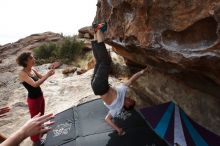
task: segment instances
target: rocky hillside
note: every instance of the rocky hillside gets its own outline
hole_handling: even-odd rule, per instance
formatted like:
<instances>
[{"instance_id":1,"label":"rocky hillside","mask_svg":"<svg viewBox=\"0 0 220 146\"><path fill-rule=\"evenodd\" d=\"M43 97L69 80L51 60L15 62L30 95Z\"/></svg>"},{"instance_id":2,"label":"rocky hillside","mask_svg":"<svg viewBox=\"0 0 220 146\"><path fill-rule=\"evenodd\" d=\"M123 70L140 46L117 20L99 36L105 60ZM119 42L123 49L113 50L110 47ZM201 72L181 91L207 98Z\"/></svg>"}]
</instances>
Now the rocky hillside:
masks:
<instances>
[{"instance_id":1,"label":"rocky hillside","mask_svg":"<svg viewBox=\"0 0 220 146\"><path fill-rule=\"evenodd\" d=\"M53 42L57 42L62 40L63 38L63 36L59 34L51 32L44 32L46 33L33 34L25 38L18 40L17 42L11 43L5 44L7 45L0 46L0 55L1 59L5 59L6 56L11 55L16 55L17 52L21 53L22 50L26 50L25 51L34 49L34 48L38 47L44 43Z\"/></svg>"},{"instance_id":2,"label":"rocky hillside","mask_svg":"<svg viewBox=\"0 0 220 146\"><path fill-rule=\"evenodd\" d=\"M173 0L169 1L157 0L99 0L97 4L97 13L94 21L98 23L108 21L108 30L106 34L106 43L113 46L115 51L127 60L127 65L134 66L144 66L147 64L153 67L152 73L148 74L141 80L139 80L135 89L137 94L141 94L142 98L152 104L155 104L172 100L182 107L192 118L204 126L220 135L220 47L220 0Z\"/></svg>"}]
</instances>

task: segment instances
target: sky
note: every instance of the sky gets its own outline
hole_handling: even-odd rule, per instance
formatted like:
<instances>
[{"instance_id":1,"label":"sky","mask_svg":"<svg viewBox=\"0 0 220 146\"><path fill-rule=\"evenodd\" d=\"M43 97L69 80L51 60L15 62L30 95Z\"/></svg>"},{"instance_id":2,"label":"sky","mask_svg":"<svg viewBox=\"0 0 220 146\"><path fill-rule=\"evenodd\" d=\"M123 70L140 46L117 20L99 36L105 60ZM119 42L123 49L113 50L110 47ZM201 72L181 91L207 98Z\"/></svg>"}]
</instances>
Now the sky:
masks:
<instances>
[{"instance_id":1,"label":"sky","mask_svg":"<svg viewBox=\"0 0 220 146\"><path fill-rule=\"evenodd\" d=\"M82 28L82 27L91 25L94 18L96 14L96 4L97 0L0 0L0 45L3 45L7 43L11 43L16 41L32 34L45 32L50 31L57 33L62 33L65 35L71 35L78 34L78 29Z\"/></svg>"}]
</instances>

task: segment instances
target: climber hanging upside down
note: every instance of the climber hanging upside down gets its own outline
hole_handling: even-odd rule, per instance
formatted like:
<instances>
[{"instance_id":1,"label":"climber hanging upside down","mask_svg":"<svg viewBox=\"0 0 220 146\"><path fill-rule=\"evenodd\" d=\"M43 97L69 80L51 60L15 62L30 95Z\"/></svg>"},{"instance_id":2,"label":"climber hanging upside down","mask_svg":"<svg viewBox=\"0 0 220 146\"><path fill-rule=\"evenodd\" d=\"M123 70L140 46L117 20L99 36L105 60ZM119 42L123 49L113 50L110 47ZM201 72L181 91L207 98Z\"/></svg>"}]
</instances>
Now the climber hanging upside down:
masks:
<instances>
[{"instance_id":1,"label":"climber hanging upside down","mask_svg":"<svg viewBox=\"0 0 220 146\"><path fill-rule=\"evenodd\" d=\"M93 27L95 32L94 36L94 40L92 42L93 53L96 60L96 64L94 70L93 76L92 77L91 84L93 91L95 95L100 95L103 101L105 106L109 109L109 112L105 118L106 122L114 129L117 131L120 136L125 134L124 130L116 125L113 121L113 118L119 114L123 107L126 111L127 110L134 108L135 104L135 101L130 98L126 97L126 91L129 86L143 74L150 68L144 68L146 69L140 71L135 74L126 82L119 85L120 86L113 87L109 85L108 78L111 67L111 59L109 54L108 53L104 43L104 37L103 33L107 30L106 22L105 24L93 25Z\"/></svg>"}]
</instances>

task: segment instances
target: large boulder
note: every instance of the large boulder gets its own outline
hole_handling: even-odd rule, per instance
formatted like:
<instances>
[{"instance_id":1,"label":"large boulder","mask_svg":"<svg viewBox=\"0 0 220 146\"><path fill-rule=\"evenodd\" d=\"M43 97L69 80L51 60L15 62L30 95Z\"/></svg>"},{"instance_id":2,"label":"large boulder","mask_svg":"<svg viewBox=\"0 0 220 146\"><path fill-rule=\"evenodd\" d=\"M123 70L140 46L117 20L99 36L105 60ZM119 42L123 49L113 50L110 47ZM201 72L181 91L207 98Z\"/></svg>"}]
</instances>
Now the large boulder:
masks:
<instances>
[{"instance_id":1,"label":"large boulder","mask_svg":"<svg viewBox=\"0 0 220 146\"><path fill-rule=\"evenodd\" d=\"M86 26L88 27L84 27L78 30L79 32L79 37L82 38L92 39L94 34L94 32L91 26Z\"/></svg>"},{"instance_id":2,"label":"large boulder","mask_svg":"<svg viewBox=\"0 0 220 146\"><path fill-rule=\"evenodd\" d=\"M153 103L159 103L171 100L175 101L187 111L196 120L210 129L220 133L220 125L215 123L219 122L220 117L218 105L220 104L219 98L220 94L220 0L210 0L206 1L202 0L173 0L169 1L157 0L99 0L97 6L97 13L94 22L99 23L106 21L108 22L108 30L105 36L105 42L114 47L114 51L124 57L127 61L128 65L139 66L151 65L156 70L160 73L168 75L171 79L176 81L176 84L168 84L172 90L175 86L181 89L184 85L185 91L181 95L177 89L172 92L167 92L164 86L152 86L156 89L152 89L150 84L139 86L142 89L143 86L149 90L140 90L145 92L143 94L147 96L151 91L153 96L160 88L160 96L152 98ZM207 110L207 114L197 112L193 113L197 108L198 111ZM161 80L157 80L158 84L166 84ZM212 120L210 125L203 123L209 122L208 118ZM192 95L188 100L187 95ZM203 99L198 98L201 94ZM154 76L155 80L158 77Z\"/></svg>"}]
</instances>

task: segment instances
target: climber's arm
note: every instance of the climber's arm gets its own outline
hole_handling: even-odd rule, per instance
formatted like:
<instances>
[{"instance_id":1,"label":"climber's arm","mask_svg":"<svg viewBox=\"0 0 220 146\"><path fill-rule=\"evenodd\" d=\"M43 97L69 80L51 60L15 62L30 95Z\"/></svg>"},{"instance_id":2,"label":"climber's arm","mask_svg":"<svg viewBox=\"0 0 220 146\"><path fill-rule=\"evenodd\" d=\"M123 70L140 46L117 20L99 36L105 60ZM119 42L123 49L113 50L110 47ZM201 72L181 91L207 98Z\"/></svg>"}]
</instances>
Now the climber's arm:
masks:
<instances>
[{"instance_id":1,"label":"climber's arm","mask_svg":"<svg viewBox=\"0 0 220 146\"><path fill-rule=\"evenodd\" d=\"M109 112L105 118L105 121L114 129L117 131L119 136L126 134L125 133L122 128L120 128L113 122L113 118L111 114Z\"/></svg>"},{"instance_id":2,"label":"climber's arm","mask_svg":"<svg viewBox=\"0 0 220 146\"><path fill-rule=\"evenodd\" d=\"M134 82L146 72L150 70L151 68L152 67L148 66L146 68L134 74L128 81L124 83L126 86L129 86Z\"/></svg>"}]
</instances>

